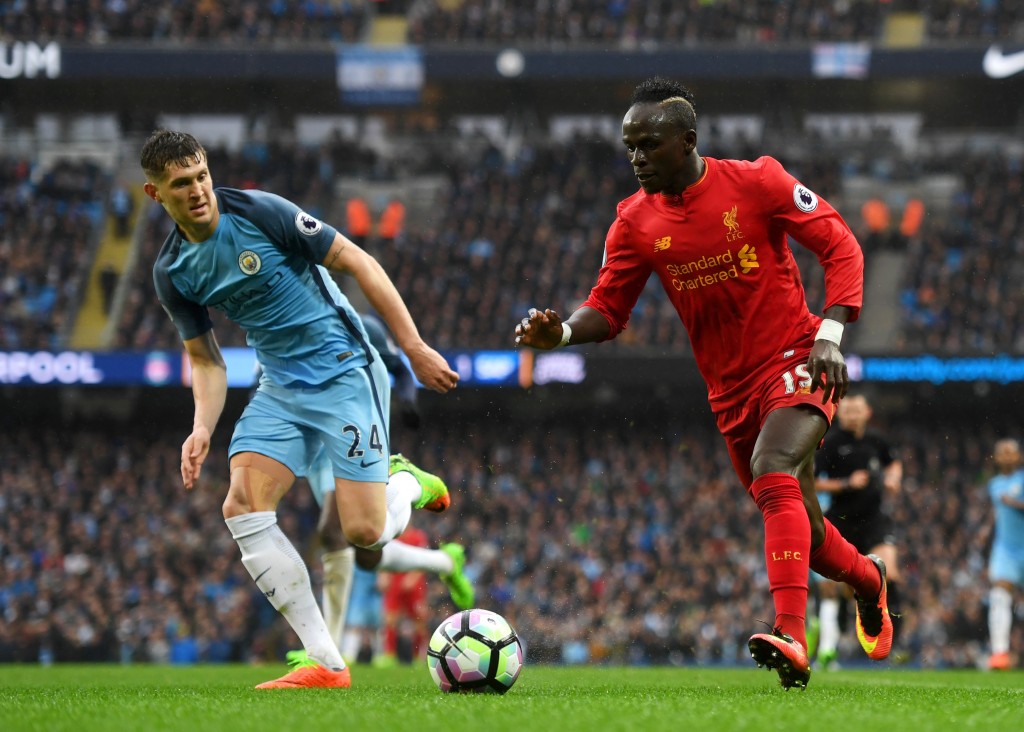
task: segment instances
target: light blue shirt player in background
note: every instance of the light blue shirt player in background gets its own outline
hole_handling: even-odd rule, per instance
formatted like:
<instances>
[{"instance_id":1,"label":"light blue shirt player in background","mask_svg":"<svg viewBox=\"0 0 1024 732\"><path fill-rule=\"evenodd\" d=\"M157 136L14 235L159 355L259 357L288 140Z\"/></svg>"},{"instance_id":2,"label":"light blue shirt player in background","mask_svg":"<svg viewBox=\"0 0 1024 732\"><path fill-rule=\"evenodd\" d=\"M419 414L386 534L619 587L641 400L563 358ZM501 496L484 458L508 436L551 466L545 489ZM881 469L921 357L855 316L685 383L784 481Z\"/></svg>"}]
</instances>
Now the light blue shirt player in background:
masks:
<instances>
[{"instance_id":1,"label":"light blue shirt player in background","mask_svg":"<svg viewBox=\"0 0 1024 732\"><path fill-rule=\"evenodd\" d=\"M1022 458L1019 443L1013 439L1002 439L996 443L993 457L999 473L988 482L988 492L993 503L994 523L991 553L988 572L991 585L989 600L989 623L991 650L989 668L995 670L1010 669L1010 642L1013 613L1013 590L1024 586L1024 471L1021 467Z\"/></svg>"},{"instance_id":2,"label":"light blue shirt player in background","mask_svg":"<svg viewBox=\"0 0 1024 732\"><path fill-rule=\"evenodd\" d=\"M240 548L244 565L268 600L283 614L304 645L310 663L257 688L349 687L350 675L319 611L302 558L276 525L276 507L321 442L329 455L335 478L337 504L346 539L356 546L378 548L400 533L408 522L411 506L444 511L450 499L442 481L407 464L389 477L389 378L378 354L369 346L363 325L343 294L326 286L324 269L350 274L391 331L422 385L443 394L457 385L458 377L441 355L423 341L399 293L378 262L345 237L283 198L264 192L214 188L205 149L191 134L161 130L152 135L140 153L147 195L162 205L176 224L153 265L157 295L179 331L190 359L195 413L192 431L181 447L181 475L186 489L193 489L209 450L211 437L224 407L227 388L226 371L207 310L214 306L245 330L263 370L260 385L236 424L229 450L231 476L222 514Z\"/></svg>"}]
</instances>

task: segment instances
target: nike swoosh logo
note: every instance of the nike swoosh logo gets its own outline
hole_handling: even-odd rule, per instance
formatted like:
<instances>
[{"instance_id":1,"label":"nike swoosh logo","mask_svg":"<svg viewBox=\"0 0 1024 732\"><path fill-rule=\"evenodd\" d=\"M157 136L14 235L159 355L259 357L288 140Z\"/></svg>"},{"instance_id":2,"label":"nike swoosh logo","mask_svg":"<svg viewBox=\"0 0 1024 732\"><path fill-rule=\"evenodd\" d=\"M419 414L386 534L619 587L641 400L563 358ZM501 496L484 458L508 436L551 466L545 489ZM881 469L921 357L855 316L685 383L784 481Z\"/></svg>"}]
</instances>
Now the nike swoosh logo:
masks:
<instances>
[{"instance_id":1,"label":"nike swoosh logo","mask_svg":"<svg viewBox=\"0 0 1024 732\"><path fill-rule=\"evenodd\" d=\"M254 578L254 582L258 583L259 579L270 571L271 568L267 567L269 568L266 569L257 576Z\"/></svg>"},{"instance_id":2,"label":"nike swoosh logo","mask_svg":"<svg viewBox=\"0 0 1024 732\"><path fill-rule=\"evenodd\" d=\"M1004 54L999 46L993 44L986 52L983 59L983 69L987 76L996 79L1003 79L1024 71L1024 51L1008 54Z\"/></svg>"},{"instance_id":3,"label":"nike swoosh logo","mask_svg":"<svg viewBox=\"0 0 1024 732\"><path fill-rule=\"evenodd\" d=\"M360 466L363 468L367 468L377 464L382 461L380 459L369 462L367 462L364 460L360 461Z\"/></svg>"},{"instance_id":4,"label":"nike swoosh logo","mask_svg":"<svg viewBox=\"0 0 1024 732\"><path fill-rule=\"evenodd\" d=\"M858 638L860 641L866 653L870 654L874 651L878 643L878 638L870 638L863 629L858 622L857 631Z\"/></svg>"}]
</instances>

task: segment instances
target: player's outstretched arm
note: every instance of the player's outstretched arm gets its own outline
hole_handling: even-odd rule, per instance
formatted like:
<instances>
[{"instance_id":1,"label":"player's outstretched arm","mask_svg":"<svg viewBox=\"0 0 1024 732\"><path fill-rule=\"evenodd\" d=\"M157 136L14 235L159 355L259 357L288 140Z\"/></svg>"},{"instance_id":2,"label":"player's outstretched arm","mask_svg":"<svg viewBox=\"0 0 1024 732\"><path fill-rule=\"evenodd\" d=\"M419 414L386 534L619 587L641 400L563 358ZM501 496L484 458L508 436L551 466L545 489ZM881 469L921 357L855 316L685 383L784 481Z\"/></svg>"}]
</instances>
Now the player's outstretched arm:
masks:
<instances>
[{"instance_id":1,"label":"player's outstretched arm","mask_svg":"<svg viewBox=\"0 0 1024 732\"><path fill-rule=\"evenodd\" d=\"M440 354L422 339L410 313L399 293L379 262L355 244L339 233L322 264L329 270L346 273L354 278L369 302L389 327L399 346L406 354L416 376L424 386L440 393L445 393L457 385L459 378Z\"/></svg>"},{"instance_id":2,"label":"player's outstretched arm","mask_svg":"<svg viewBox=\"0 0 1024 732\"><path fill-rule=\"evenodd\" d=\"M818 388L822 388L822 404L832 401L837 404L846 394L849 387L849 378L846 364L838 343L828 338L820 337L824 334L819 330L819 336L812 347L807 364L811 380L810 393L815 392ZM826 321L832 321L844 327L852 311L846 306L837 305L829 308L824 314Z\"/></svg>"},{"instance_id":3,"label":"player's outstretched arm","mask_svg":"<svg viewBox=\"0 0 1024 732\"><path fill-rule=\"evenodd\" d=\"M195 408L194 422L192 432L182 445L180 469L184 487L190 491L200 477L202 466L209 452L211 437L224 407L227 389L226 366L212 330L197 337L183 342L189 357L192 374L192 385Z\"/></svg>"},{"instance_id":4,"label":"player's outstretched arm","mask_svg":"<svg viewBox=\"0 0 1024 732\"><path fill-rule=\"evenodd\" d=\"M574 345L599 341L607 337L610 327L604 316L593 308L583 306L576 310L564 323L556 311L549 309L539 310L532 307L515 328L515 344L527 346L541 350L549 350L564 345ZM568 326L568 330L562 326Z\"/></svg>"}]
</instances>

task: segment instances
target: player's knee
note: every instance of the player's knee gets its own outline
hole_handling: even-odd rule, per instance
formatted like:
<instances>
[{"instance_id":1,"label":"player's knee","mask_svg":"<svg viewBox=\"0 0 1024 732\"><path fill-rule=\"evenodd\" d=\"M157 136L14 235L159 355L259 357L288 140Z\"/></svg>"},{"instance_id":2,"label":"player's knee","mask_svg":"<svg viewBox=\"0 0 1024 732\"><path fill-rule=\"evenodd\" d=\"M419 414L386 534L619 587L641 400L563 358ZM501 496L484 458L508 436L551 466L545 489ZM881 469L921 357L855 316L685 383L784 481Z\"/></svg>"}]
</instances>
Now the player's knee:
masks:
<instances>
[{"instance_id":1,"label":"player's knee","mask_svg":"<svg viewBox=\"0 0 1024 732\"><path fill-rule=\"evenodd\" d=\"M373 547L379 543L385 527L369 519L350 521L344 528L344 535L348 542L357 547L368 548Z\"/></svg>"},{"instance_id":2,"label":"player's knee","mask_svg":"<svg viewBox=\"0 0 1024 732\"><path fill-rule=\"evenodd\" d=\"M246 514L252 512L252 507L248 502L240 498L234 491L229 491L222 505L222 516L226 519Z\"/></svg>"},{"instance_id":3,"label":"player's knee","mask_svg":"<svg viewBox=\"0 0 1024 732\"><path fill-rule=\"evenodd\" d=\"M756 450L751 459L750 465L752 474L755 479L770 473L786 473L796 476L806 456L787 446L775 446Z\"/></svg>"}]
</instances>

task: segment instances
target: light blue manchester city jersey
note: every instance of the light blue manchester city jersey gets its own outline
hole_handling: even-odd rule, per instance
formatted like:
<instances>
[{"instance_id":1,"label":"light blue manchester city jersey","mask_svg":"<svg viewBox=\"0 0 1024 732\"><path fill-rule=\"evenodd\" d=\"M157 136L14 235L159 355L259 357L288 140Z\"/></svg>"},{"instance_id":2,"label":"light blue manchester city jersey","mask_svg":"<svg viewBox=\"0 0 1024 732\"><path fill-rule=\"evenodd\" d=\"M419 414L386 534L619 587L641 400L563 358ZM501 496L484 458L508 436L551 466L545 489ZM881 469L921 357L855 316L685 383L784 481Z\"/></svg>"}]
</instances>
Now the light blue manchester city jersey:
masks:
<instances>
[{"instance_id":1,"label":"light blue manchester city jersey","mask_svg":"<svg viewBox=\"0 0 1024 732\"><path fill-rule=\"evenodd\" d=\"M319 385L350 369L368 364L373 357L359 316L320 264L332 245L336 231L283 198L267 192L217 188L215 192L221 213L215 233L205 242L191 243L175 228L164 243L153 268L157 295L184 340L195 338L213 327L207 308L214 307L247 331L247 341L255 350L266 377L280 385Z\"/></svg>"},{"instance_id":2,"label":"light blue manchester city jersey","mask_svg":"<svg viewBox=\"0 0 1024 732\"><path fill-rule=\"evenodd\" d=\"M994 505L995 521L994 543L1012 552L1024 555L1024 511L1005 505L1000 498L1006 494L1017 500L1024 500L1024 470L1018 470L1008 475L997 475L989 481L989 493Z\"/></svg>"}]
</instances>

